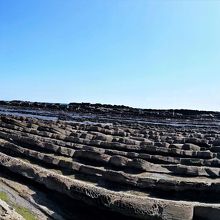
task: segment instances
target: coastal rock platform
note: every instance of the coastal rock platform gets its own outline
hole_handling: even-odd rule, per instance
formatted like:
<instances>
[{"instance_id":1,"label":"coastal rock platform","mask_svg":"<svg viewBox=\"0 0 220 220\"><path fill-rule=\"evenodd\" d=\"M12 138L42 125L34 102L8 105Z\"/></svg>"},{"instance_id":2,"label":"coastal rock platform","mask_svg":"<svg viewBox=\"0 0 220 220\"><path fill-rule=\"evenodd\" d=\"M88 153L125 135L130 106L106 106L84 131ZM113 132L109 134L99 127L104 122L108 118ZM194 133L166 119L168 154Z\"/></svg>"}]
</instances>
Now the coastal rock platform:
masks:
<instances>
[{"instance_id":1,"label":"coastal rock platform","mask_svg":"<svg viewBox=\"0 0 220 220\"><path fill-rule=\"evenodd\" d=\"M220 218L220 113L188 110L149 110L137 109L124 106L117 106L83 103L58 104L38 103L16 101L8 102L0 101L0 219L129 219L173 219L177 220L204 219L216 220ZM7 217L11 213L12 218Z\"/></svg>"}]
</instances>

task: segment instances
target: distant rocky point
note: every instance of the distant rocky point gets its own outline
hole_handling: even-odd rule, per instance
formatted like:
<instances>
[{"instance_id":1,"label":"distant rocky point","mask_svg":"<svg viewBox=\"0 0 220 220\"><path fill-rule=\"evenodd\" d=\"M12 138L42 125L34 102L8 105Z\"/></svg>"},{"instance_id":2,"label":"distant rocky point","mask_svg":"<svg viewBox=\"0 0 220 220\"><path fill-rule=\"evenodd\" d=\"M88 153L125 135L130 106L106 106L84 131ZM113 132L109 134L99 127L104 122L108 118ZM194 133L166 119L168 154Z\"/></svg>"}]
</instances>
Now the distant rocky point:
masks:
<instances>
[{"instance_id":1,"label":"distant rocky point","mask_svg":"<svg viewBox=\"0 0 220 220\"><path fill-rule=\"evenodd\" d=\"M147 117L170 118L190 118L188 119L195 118L215 118L220 119L220 112L212 111L202 111L196 110L176 109L162 110L152 109L146 109L134 108L122 105L99 104L99 103L95 104L87 103L71 103L67 104L53 103L37 102L21 101L15 100L13 101L0 101L0 106L11 106L29 108L33 108L53 110L59 110L73 112L87 113L104 114L108 114L119 115L123 114L123 116Z\"/></svg>"}]
</instances>

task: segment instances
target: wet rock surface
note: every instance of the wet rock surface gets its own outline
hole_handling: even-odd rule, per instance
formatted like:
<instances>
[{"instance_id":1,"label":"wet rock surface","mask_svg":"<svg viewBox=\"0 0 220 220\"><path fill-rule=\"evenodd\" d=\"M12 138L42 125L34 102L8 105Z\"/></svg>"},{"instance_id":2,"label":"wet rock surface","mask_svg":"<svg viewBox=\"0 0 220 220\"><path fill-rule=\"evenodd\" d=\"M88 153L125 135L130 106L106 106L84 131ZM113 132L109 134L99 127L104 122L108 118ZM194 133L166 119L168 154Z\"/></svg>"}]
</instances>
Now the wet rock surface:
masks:
<instances>
[{"instance_id":1,"label":"wet rock surface","mask_svg":"<svg viewBox=\"0 0 220 220\"><path fill-rule=\"evenodd\" d=\"M106 219L120 218L139 219L219 219L220 193L220 129L220 113L216 112L191 111L187 110L151 110L135 109L123 106L116 106L84 103L56 104L23 102L19 101L7 102L2 101L0 107L0 162L1 186L0 190L14 195L26 209L33 213L36 219L89 219L93 218ZM89 210L86 214L83 209Z\"/></svg>"}]
</instances>

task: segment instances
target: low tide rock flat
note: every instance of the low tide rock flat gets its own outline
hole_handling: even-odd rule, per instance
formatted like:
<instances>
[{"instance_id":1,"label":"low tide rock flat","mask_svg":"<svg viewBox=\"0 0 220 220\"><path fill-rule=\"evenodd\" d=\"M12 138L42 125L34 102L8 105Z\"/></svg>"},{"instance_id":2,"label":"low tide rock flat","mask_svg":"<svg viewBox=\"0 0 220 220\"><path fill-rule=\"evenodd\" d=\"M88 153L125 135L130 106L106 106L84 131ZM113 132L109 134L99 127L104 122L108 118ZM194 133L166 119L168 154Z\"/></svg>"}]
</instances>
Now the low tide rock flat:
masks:
<instances>
[{"instance_id":1,"label":"low tide rock flat","mask_svg":"<svg viewBox=\"0 0 220 220\"><path fill-rule=\"evenodd\" d=\"M117 106L83 103L57 104L22 102L18 101L10 102L1 101L0 106L0 219L123 219L173 219L177 220L204 219L220 219L220 113L184 110L150 110L136 109L123 106Z\"/></svg>"}]
</instances>

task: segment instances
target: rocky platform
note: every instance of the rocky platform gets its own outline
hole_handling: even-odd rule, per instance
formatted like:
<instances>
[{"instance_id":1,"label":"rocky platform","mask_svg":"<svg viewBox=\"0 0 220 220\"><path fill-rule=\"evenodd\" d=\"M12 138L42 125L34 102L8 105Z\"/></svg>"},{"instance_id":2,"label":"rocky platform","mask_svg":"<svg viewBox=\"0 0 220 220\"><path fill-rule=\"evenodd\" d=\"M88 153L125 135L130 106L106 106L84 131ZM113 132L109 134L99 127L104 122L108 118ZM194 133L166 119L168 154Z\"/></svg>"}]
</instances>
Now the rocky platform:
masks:
<instances>
[{"instance_id":1,"label":"rocky platform","mask_svg":"<svg viewBox=\"0 0 220 220\"><path fill-rule=\"evenodd\" d=\"M220 113L212 112L181 110L151 110L135 109L123 106L95 105L84 103L80 104L74 103L67 105L13 101L15 102L0 102L0 219L123 219L179 219L183 220L198 219L220 219Z\"/></svg>"}]
</instances>

